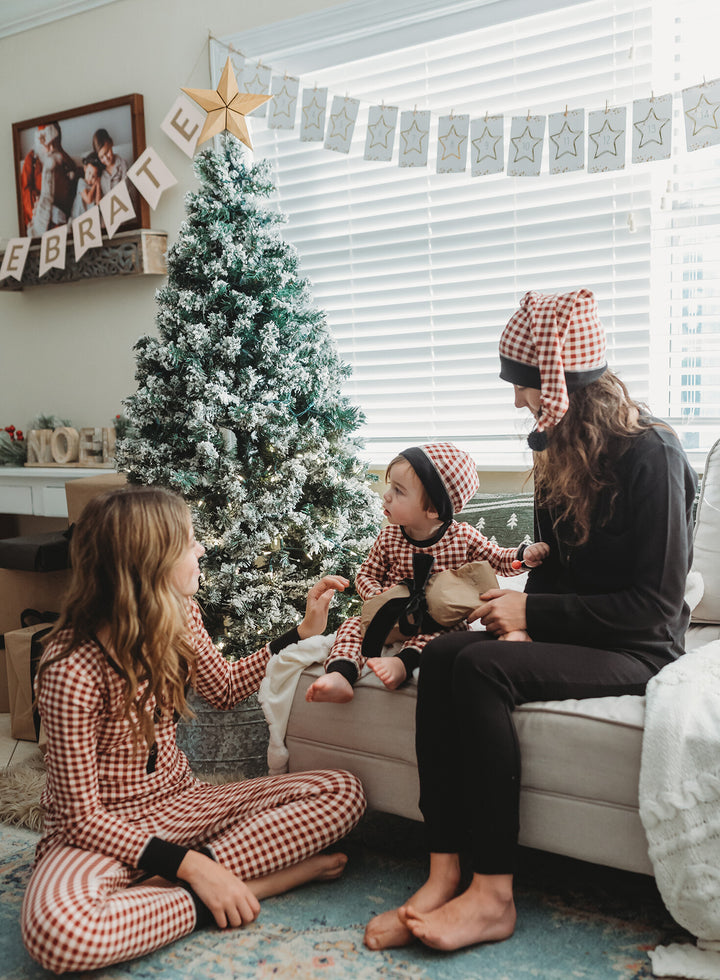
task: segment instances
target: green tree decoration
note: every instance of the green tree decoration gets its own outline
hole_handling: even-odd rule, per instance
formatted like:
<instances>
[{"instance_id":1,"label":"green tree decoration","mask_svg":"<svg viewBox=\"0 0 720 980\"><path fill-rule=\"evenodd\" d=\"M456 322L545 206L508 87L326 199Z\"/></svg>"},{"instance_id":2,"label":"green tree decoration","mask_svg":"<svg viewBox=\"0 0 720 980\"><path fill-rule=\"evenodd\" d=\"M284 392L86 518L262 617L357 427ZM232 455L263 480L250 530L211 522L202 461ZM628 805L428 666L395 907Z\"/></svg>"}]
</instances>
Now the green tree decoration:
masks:
<instances>
[{"instance_id":1,"label":"green tree decoration","mask_svg":"<svg viewBox=\"0 0 720 980\"><path fill-rule=\"evenodd\" d=\"M371 488L356 432L363 418L340 390L351 369L341 362L323 313L313 307L307 282L299 274L296 250L282 239L278 226L286 219L265 201L274 190L268 162L247 165L239 142L227 133L220 140L220 150L206 149L196 157L195 170L202 187L186 196L187 216L168 255L168 283L158 291L157 336L144 336L135 344L137 392L124 401L128 429L116 448L117 463L131 482L160 485L179 492L190 505L197 537L206 547L199 598L209 632L228 656L243 656L299 620L308 587L326 573L338 573L352 579L378 531L382 517L380 498ZM359 607L352 590L333 601L329 630Z\"/></svg>"}]
</instances>

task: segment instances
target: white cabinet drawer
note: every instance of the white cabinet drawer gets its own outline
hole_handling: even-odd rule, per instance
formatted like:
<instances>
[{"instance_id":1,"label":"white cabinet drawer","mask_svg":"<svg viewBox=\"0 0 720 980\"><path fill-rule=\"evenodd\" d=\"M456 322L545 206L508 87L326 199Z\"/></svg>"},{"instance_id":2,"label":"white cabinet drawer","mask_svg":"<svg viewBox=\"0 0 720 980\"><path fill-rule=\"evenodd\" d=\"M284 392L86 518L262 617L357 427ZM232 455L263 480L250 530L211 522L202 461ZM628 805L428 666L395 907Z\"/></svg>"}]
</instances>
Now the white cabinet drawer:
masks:
<instances>
[{"instance_id":1,"label":"white cabinet drawer","mask_svg":"<svg viewBox=\"0 0 720 980\"><path fill-rule=\"evenodd\" d=\"M0 513L13 514L33 514L33 495L31 486L24 486L6 485L0 487Z\"/></svg>"}]
</instances>

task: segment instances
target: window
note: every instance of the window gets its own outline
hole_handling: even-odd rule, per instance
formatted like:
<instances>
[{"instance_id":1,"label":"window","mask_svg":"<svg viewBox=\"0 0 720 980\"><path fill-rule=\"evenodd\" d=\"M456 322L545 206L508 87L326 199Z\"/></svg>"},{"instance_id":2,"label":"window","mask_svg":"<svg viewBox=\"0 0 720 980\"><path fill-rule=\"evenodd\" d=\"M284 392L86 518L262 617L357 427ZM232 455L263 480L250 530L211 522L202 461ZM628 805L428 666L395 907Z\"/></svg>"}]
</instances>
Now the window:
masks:
<instances>
[{"instance_id":1,"label":"window","mask_svg":"<svg viewBox=\"0 0 720 980\"><path fill-rule=\"evenodd\" d=\"M540 177L435 173L437 116L449 114L504 114L506 164L511 116L626 105L631 129L633 99L673 90L678 115L678 74L661 90L665 59L659 71L655 61L675 43L676 24L669 5L643 0L576 2L569 0L459 0L442 4L429 0L363 0L223 40L249 57L301 78L301 87L328 87L328 96L348 94L362 101L351 149L347 156L299 139L299 130L271 130L260 119L251 125L255 152L273 160L279 207L289 216L285 237L296 245L317 305L325 311L343 357L354 367L347 394L364 409L367 456L378 465L409 444L446 437L471 452L485 469L524 468L529 460L524 441L528 420L513 409L511 389L498 378L497 340L503 326L529 288L551 293L586 286L594 290L608 335L610 363L637 397L682 428L689 447L708 448L718 424L718 309L717 260L718 184L715 149L686 154L679 117L676 162L635 165L605 173L548 174L546 136ZM363 160L368 108L383 103L432 110L428 167L398 168L397 141L391 164ZM217 79L228 53L224 45L213 45L213 68ZM684 170L689 157L699 173L690 181ZM715 198L714 210L706 209L708 187Z\"/></svg>"}]
</instances>

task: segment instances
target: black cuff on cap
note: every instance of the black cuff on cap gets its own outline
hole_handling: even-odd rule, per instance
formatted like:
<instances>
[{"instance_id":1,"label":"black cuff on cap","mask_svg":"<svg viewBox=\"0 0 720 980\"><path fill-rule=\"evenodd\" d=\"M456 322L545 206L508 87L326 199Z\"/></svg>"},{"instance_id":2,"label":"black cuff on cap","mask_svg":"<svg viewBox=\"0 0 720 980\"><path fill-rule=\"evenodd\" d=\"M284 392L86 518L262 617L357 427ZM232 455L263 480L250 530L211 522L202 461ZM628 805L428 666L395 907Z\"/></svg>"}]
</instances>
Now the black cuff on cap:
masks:
<instances>
[{"instance_id":1,"label":"black cuff on cap","mask_svg":"<svg viewBox=\"0 0 720 980\"><path fill-rule=\"evenodd\" d=\"M538 366L526 364L504 356L500 354L500 378L505 381L519 386L538 390L542 389L540 373ZM607 364L596 368L580 371L564 371L567 392L572 392L586 386L601 377L607 371Z\"/></svg>"},{"instance_id":2,"label":"black cuff on cap","mask_svg":"<svg viewBox=\"0 0 720 980\"><path fill-rule=\"evenodd\" d=\"M428 455L420 447L410 447L399 454L408 461L425 488L442 522L449 521L453 518L453 509L449 494L437 470Z\"/></svg>"}]
</instances>

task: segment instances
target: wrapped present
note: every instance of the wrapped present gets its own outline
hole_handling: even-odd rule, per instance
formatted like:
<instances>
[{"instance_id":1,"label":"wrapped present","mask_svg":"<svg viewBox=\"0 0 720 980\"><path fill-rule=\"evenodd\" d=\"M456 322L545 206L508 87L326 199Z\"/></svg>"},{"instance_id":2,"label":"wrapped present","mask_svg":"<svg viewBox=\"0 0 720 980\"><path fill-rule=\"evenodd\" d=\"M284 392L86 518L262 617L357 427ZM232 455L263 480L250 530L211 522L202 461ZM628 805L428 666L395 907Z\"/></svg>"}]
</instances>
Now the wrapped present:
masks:
<instances>
[{"instance_id":1,"label":"wrapped present","mask_svg":"<svg viewBox=\"0 0 720 980\"><path fill-rule=\"evenodd\" d=\"M69 531L56 531L32 535L0 539L0 568L34 572L50 572L68 568Z\"/></svg>"},{"instance_id":2,"label":"wrapped present","mask_svg":"<svg viewBox=\"0 0 720 980\"><path fill-rule=\"evenodd\" d=\"M34 707L34 679L43 649L41 639L52 629L52 623L41 623L5 633L5 648L8 676L8 688L12 738L22 740L37 741L40 733L40 718Z\"/></svg>"}]
</instances>

